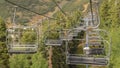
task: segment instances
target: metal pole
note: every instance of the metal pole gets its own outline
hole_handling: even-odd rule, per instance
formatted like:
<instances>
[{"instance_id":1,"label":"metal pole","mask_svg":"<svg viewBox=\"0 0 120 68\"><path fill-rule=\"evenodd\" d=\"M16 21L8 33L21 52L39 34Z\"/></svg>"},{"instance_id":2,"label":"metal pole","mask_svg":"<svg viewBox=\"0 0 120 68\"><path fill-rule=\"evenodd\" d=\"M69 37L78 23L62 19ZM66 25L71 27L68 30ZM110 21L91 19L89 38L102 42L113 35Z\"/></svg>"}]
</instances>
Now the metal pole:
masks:
<instances>
[{"instance_id":1,"label":"metal pole","mask_svg":"<svg viewBox=\"0 0 120 68\"><path fill-rule=\"evenodd\" d=\"M93 24L94 22L93 18L94 19L93 11L92 6L93 8L92 4L92 0L90 0L90 8L92 20Z\"/></svg>"},{"instance_id":2,"label":"metal pole","mask_svg":"<svg viewBox=\"0 0 120 68\"><path fill-rule=\"evenodd\" d=\"M48 51L49 55L49 57L48 66L49 64L48 68L52 68L52 56L53 52L51 51L53 51L52 46L49 46L49 53ZM48 23L48 29L49 27L48 31L50 34L50 21L47 17ZM48 40L49 40L49 39L48 38Z\"/></svg>"},{"instance_id":3,"label":"metal pole","mask_svg":"<svg viewBox=\"0 0 120 68\"><path fill-rule=\"evenodd\" d=\"M16 16L17 6L14 6L14 10L13 19L13 30L16 30L14 28L15 24L15 20ZM15 37L12 41L14 42L12 43L14 46L15 41Z\"/></svg>"},{"instance_id":4,"label":"metal pole","mask_svg":"<svg viewBox=\"0 0 120 68\"><path fill-rule=\"evenodd\" d=\"M13 21L14 27L16 23L15 22L16 15L17 7L16 5L14 8L14 10Z\"/></svg>"},{"instance_id":5,"label":"metal pole","mask_svg":"<svg viewBox=\"0 0 120 68\"><path fill-rule=\"evenodd\" d=\"M88 68L89 65L87 63L86 68Z\"/></svg>"},{"instance_id":6,"label":"metal pole","mask_svg":"<svg viewBox=\"0 0 120 68\"><path fill-rule=\"evenodd\" d=\"M66 50L65 49L66 52L66 64L68 60L67 59L68 54L69 56L68 47L68 40L64 42L67 42L65 43L66 47L65 46Z\"/></svg>"},{"instance_id":7,"label":"metal pole","mask_svg":"<svg viewBox=\"0 0 120 68\"><path fill-rule=\"evenodd\" d=\"M86 31L86 47L89 47L88 42L88 30L87 30ZM87 20L86 23L86 30L88 26L88 24L89 20ZM86 64L86 68L88 68L88 64Z\"/></svg>"},{"instance_id":8,"label":"metal pole","mask_svg":"<svg viewBox=\"0 0 120 68\"><path fill-rule=\"evenodd\" d=\"M48 60L49 64L49 67L47 68L52 68L52 54L53 54L52 50L52 46L48 47L50 48L49 51L49 62Z\"/></svg>"}]
</instances>

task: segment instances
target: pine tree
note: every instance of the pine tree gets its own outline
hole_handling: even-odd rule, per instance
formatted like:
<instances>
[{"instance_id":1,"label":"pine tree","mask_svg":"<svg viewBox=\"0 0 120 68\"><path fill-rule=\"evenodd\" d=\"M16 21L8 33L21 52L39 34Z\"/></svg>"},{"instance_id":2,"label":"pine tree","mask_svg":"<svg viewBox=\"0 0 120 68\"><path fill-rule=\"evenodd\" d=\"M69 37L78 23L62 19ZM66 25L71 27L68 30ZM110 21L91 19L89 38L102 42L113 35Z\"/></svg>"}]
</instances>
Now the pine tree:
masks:
<instances>
[{"instance_id":1,"label":"pine tree","mask_svg":"<svg viewBox=\"0 0 120 68\"><path fill-rule=\"evenodd\" d=\"M8 56L7 51L6 42L5 44L6 40L6 27L5 23L1 17L0 20L0 67L3 68L9 68L9 54Z\"/></svg>"},{"instance_id":2,"label":"pine tree","mask_svg":"<svg viewBox=\"0 0 120 68\"><path fill-rule=\"evenodd\" d=\"M117 5L115 0L111 0L109 4L110 5L109 16L110 14L109 19L111 23L111 27L114 28L119 26L119 22L118 24L119 20L119 14L118 3Z\"/></svg>"},{"instance_id":3,"label":"pine tree","mask_svg":"<svg viewBox=\"0 0 120 68\"><path fill-rule=\"evenodd\" d=\"M109 20L108 22L109 14L108 12L110 8L109 3L109 1L108 0L104 0L101 5L100 7L100 11L101 21L101 25L99 26L104 27L109 26Z\"/></svg>"}]
</instances>

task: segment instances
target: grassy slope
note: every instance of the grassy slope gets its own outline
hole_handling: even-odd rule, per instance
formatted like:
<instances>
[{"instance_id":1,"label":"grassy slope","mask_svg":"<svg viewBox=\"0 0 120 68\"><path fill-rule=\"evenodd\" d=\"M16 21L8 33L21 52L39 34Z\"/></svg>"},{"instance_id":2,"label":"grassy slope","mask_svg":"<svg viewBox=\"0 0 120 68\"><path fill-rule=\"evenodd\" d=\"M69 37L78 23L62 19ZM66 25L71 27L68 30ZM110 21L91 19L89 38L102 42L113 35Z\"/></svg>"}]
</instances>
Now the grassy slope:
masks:
<instances>
[{"instance_id":1,"label":"grassy slope","mask_svg":"<svg viewBox=\"0 0 120 68\"><path fill-rule=\"evenodd\" d=\"M67 12L72 11L73 11L78 9L83 10L83 4L89 1L87 0L72 0L69 2L65 5L64 4L63 10L65 11L69 11Z\"/></svg>"},{"instance_id":2,"label":"grassy slope","mask_svg":"<svg viewBox=\"0 0 120 68\"><path fill-rule=\"evenodd\" d=\"M19 0L21 1L14 0L10 0L10 1L20 5L31 10L41 14L46 14L46 13L54 11L55 8L53 7L57 6L50 0L33 0L35 1L31 0ZM0 0L0 16L5 19L9 17L13 18L12 17L13 15L13 5L12 5L8 3L4 1L6 0ZM24 23L29 22L30 19L36 15L33 13L20 8L17 8L16 19L17 22ZM60 3L60 2L64 0L55 0Z\"/></svg>"},{"instance_id":3,"label":"grassy slope","mask_svg":"<svg viewBox=\"0 0 120 68\"><path fill-rule=\"evenodd\" d=\"M111 57L110 61L111 59L110 64L109 68L119 68L120 66L120 57L119 59L120 53L119 54L120 50L119 47L120 49L120 27L118 26L119 24L120 16L115 15L120 13L119 12L113 13L109 13L113 11L114 11L118 10L116 11L120 11L120 9L116 9L120 7L118 3L118 6L115 6L114 3L115 0L111 0L111 2L108 2L107 5L108 6L110 7L106 9L109 10L110 12L106 11L104 11L108 13L102 13L102 12L101 10L101 14L103 14L102 18L108 18L106 19L102 19L102 24L101 25L105 26L101 28L105 29L110 32L110 36L112 37L112 46ZM109 26L108 27L104 25L106 24L107 22ZM105 6L106 4L106 2L102 4ZM118 0L119 4L120 2L119 0ZM103 9L105 10L106 8ZM108 14L110 15L105 15ZM112 21L109 21L110 20Z\"/></svg>"},{"instance_id":4,"label":"grassy slope","mask_svg":"<svg viewBox=\"0 0 120 68\"><path fill-rule=\"evenodd\" d=\"M67 2L62 8L63 11L66 12L66 13L75 11L79 9L82 11L84 10L83 5L87 3L89 1L87 0L71 0ZM56 15L58 13L53 14Z\"/></svg>"},{"instance_id":5,"label":"grassy slope","mask_svg":"<svg viewBox=\"0 0 120 68\"><path fill-rule=\"evenodd\" d=\"M119 59L120 53L119 53L120 51L119 47L120 49L120 27L118 28L112 28L110 34L112 37L112 48L111 59L111 63L110 68L116 68L120 67L120 57Z\"/></svg>"}]
</instances>

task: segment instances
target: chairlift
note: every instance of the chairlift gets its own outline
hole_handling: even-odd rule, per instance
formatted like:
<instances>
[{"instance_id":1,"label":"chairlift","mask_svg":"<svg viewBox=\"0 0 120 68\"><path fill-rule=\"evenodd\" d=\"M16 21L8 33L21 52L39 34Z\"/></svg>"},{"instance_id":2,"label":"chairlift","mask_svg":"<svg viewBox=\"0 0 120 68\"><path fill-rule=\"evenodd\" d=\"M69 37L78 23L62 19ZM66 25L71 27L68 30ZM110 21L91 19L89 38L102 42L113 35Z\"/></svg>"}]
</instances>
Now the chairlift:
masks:
<instances>
[{"instance_id":1,"label":"chairlift","mask_svg":"<svg viewBox=\"0 0 120 68\"><path fill-rule=\"evenodd\" d=\"M83 30L79 29L79 26L78 28L66 29L61 30L61 32L60 36L61 40L68 41L72 40L79 35L77 34ZM79 39L78 38L78 40L79 40Z\"/></svg>"},{"instance_id":2,"label":"chairlift","mask_svg":"<svg viewBox=\"0 0 120 68\"><path fill-rule=\"evenodd\" d=\"M101 36L91 36L89 37L87 38L89 39L101 39Z\"/></svg>"},{"instance_id":3,"label":"chairlift","mask_svg":"<svg viewBox=\"0 0 120 68\"><path fill-rule=\"evenodd\" d=\"M76 65L87 65L85 64L94 65L102 65L103 66L108 64L109 63L110 51L110 43L109 42L105 40L101 40L100 43L96 43L95 41L94 45L97 44L95 45L99 44L99 46L92 48L91 47L87 48L87 50L85 50L89 53L85 54L87 53L79 54L72 54L68 52L70 51L66 50L67 51L66 54L67 52L66 57L66 62L67 64ZM67 49L66 47L67 50L68 48L68 44L66 44ZM104 44L101 44L101 42L104 42ZM88 45L90 46L90 44ZM102 47L103 46L105 47Z\"/></svg>"},{"instance_id":4,"label":"chairlift","mask_svg":"<svg viewBox=\"0 0 120 68\"><path fill-rule=\"evenodd\" d=\"M37 52L38 46L38 32L37 27L33 26L26 26L18 25L20 26L16 25L15 20L16 16L17 6L15 6L14 14L13 19L13 23L14 25L10 28L8 28L6 32L7 32L7 37L6 38L7 44L8 52L12 54L32 54Z\"/></svg>"},{"instance_id":5,"label":"chairlift","mask_svg":"<svg viewBox=\"0 0 120 68\"><path fill-rule=\"evenodd\" d=\"M83 65L89 64L90 65L103 65L101 66L106 65L108 64L108 58L103 57L105 58L97 58L92 56L88 57L90 56L82 56L78 55L72 56L73 55L68 55L67 58L67 64L78 65L82 64Z\"/></svg>"},{"instance_id":6,"label":"chairlift","mask_svg":"<svg viewBox=\"0 0 120 68\"><path fill-rule=\"evenodd\" d=\"M55 40L51 39L47 39L45 43L45 45L52 46L61 46L62 44L62 40L56 39L58 40L53 39Z\"/></svg>"},{"instance_id":7,"label":"chairlift","mask_svg":"<svg viewBox=\"0 0 120 68\"><path fill-rule=\"evenodd\" d=\"M72 40L73 39L73 35L70 35L71 29L63 29L65 30L61 30L60 35L60 39L65 41L68 40Z\"/></svg>"},{"instance_id":8,"label":"chairlift","mask_svg":"<svg viewBox=\"0 0 120 68\"><path fill-rule=\"evenodd\" d=\"M102 48L92 48L91 50L90 48L90 53L88 54L93 55L104 55L105 53L104 54L105 51L104 50L106 49Z\"/></svg>"},{"instance_id":9,"label":"chairlift","mask_svg":"<svg viewBox=\"0 0 120 68\"><path fill-rule=\"evenodd\" d=\"M73 37L78 36L78 32L79 33L77 30L71 29L71 30L68 34L68 36L72 36Z\"/></svg>"},{"instance_id":10,"label":"chairlift","mask_svg":"<svg viewBox=\"0 0 120 68\"><path fill-rule=\"evenodd\" d=\"M86 26L82 26L74 28L73 29L81 31L86 31Z\"/></svg>"},{"instance_id":11,"label":"chairlift","mask_svg":"<svg viewBox=\"0 0 120 68\"><path fill-rule=\"evenodd\" d=\"M47 19L48 25L48 30L44 33L46 34L45 41L45 45L48 46L61 46L63 42L63 40L61 40L61 35L60 37L61 33L61 29L57 28L59 29L55 28L51 28L50 23L51 22L50 19Z\"/></svg>"},{"instance_id":12,"label":"chairlift","mask_svg":"<svg viewBox=\"0 0 120 68\"><path fill-rule=\"evenodd\" d=\"M16 27L18 26L13 26L12 28L8 28L7 31L7 39L6 37L7 41L8 52L14 54L29 54L36 53L38 48L38 29L37 31L36 27L32 27L28 26L30 27L24 26L20 26ZM30 38L27 37L31 37L31 39L32 40L27 40L27 38L30 39Z\"/></svg>"},{"instance_id":13,"label":"chairlift","mask_svg":"<svg viewBox=\"0 0 120 68\"><path fill-rule=\"evenodd\" d=\"M83 27L78 27L74 29L76 29L86 31L86 44L84 48L83 46L83 52L85 53L81 54L71 54L69 51L71 50L68 50L69 41L66 42L66 63L69 64L78 65L83 64L87 65L85 64L92 65L107 65L109 62L111 47L111 41L105 40L104 38L100 39L102 38L98 36L100 36L98 32L102 31L106 33L106 31L97 29L99 27L100 23L96 18L97 18L97 15L93 13L92 9L92 5L91 0L90 0L91 8L91 16L89 13L84 19L86 23L87 24ZM99 48L94 47L96 48L91 48L90 45L97 45L98 47ZM89 30L88 27L92 27L92 30ZM97 41L92 41L93 39ZM91 31L90 33L88 32ZM92 15L92 19L91 17ZM104 47L101 47L102 46Z\"/></svg>"},{"instance_id":14,"label":"chairlift","mask_svg":"<svg viewBox=\"0 0 120 68\"><path fill-rule=\"evenodd\" d=\"M62 39L61 41L59 34L60 36L60 30L51 30L50 32L48 31L50 33L45 33L50 35L47 35L45 42L45 45L50 46L61 46L62 44ZM56 38L54 35L58 35L57 36ZM55 37L51 37L53 36L54 36Z\"/></svg>"},{"instance_id":15,"label":"chairlift","mask_svg":"<svg viewBox=\"0 0 120 68\"><path fill-rule=\"evenodd\" d=\"M95 38L97 37L93 38L89 38L89 43L88 41L89 46L98 46L102 45L102 41L99 41L103 39L99 38Z\"/></svg>"},{"instance_id":16,"label":"chairlift","mask_svg":"<svg viewBox=\"0 0 120 68\"><path fill-rule=\"evenodd\" d=\"M98 36L99 34L100 33L93 32L89 32L89 36Z\"/></svg>"}]
</instances>

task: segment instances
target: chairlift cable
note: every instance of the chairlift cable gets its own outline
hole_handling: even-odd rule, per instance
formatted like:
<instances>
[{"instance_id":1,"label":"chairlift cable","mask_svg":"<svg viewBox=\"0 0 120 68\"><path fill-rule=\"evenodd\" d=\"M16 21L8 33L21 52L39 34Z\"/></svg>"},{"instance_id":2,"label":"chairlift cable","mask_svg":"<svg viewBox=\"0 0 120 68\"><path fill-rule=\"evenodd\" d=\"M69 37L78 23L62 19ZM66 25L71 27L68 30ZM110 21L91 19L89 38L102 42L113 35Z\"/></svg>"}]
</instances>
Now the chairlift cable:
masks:
<instances>
[{"instance_id":1,"label":"chairlift cable","mask_svg":"<svg viewBox=\"0 0 120 68\"><path fill-rule=\"evenodd\" d=\"M19 5L8 0L4 0L7 2L11 4L19 7L28 11L35 13L35 14L43 16L50 19L58 20L60 20L55 18L49 17L47 16L39 13L31 10L22 6ZM61 19L60 21L62 21Z\"/></svg>"},{"instance_id":2,"label":"chairlift cable","mask_svg":"<svg viewBox=\"0 0 120 68\"><path fill-rule=\"evenodd\" d=\"M17 9L16 5L14 8L13 17L13 21L14 27L16 23L15 22L16 15Z\"/></svg>"},{"instance_id":3,"label":"chairlift cable","mask_svg":"<svg viewBox=\"0 0 120 68\"><path fill-rule=\"evenodd\" d=\"M100 24L100 19L99 8L99 3L97 3L97 15L98 21Z\"/></svg>"},{"instance_id":4,"label":"chairlift cable","mask_svg":"<svg viewBox=\"0 0 120 68\"><path fill-rule=\"evenodd\" d=\"M52 0L60 10L66 17L66 14L62 9L57 3L55 0Z\"/></svg>"},{"instance_id":5,"label":"chairlift cable","mask_svg":"<svg viewBox=\"0 0 120 68\"><path fill-rule=\"evenodd\" d=\"M92 4L92 0L90 0L90 8L92 19L93 24L94 22L93 18L94 19L93 13L93 9L91 8L93 8Z\"/></svg>"}]
</instances>

